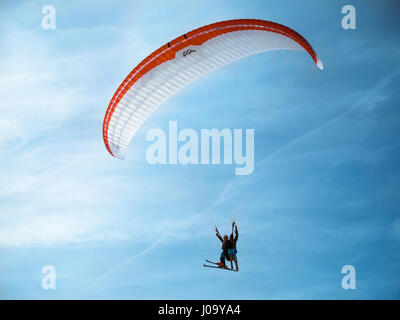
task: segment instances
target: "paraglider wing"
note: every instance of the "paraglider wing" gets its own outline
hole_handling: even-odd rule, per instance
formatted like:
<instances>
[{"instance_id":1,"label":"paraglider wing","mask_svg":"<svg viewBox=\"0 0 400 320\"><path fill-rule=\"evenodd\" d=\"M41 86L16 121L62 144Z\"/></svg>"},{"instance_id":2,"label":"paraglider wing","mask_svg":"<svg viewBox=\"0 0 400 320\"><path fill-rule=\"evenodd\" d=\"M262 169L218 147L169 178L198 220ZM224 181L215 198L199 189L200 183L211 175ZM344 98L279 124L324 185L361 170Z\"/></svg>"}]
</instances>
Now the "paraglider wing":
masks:
<instances>
[{"instance_id":1,"label":"paraglider wing","mask_svg":"<svg viewBox=\"0 0 400 320\"><path fill-rule=\"evenodd\" d=\"M262 20L246 19L219 22L202 27L187 33L166 44L151 54L132 70L119 87L112 98L106 112L103 124L103 137L105 145L110 154L119 158L124 158L129 144L134 135L146 119L166 100L182 88L207 73L241 58L261 52L284 49L304 51L310 55L316 65L322 70L322 63L311 46L300 34L289 28L279 24Z\"/></svg>"}]
</instances>

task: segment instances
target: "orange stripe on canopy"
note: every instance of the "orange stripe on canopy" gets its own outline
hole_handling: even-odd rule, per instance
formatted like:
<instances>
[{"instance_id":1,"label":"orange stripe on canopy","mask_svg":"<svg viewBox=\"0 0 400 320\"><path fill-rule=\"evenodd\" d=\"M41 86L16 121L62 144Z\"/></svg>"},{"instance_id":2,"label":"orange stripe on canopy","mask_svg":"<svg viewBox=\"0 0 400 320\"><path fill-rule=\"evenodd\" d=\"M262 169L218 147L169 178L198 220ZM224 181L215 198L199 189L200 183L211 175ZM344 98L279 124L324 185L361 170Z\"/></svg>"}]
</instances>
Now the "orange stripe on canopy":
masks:
<instances>
[{"instance_id":1,"label":"orange stripe on canopy","mask_svg":"<svg viewBox=\"0 0 400 320\"><path fill-rule=\"evenodd\" d=\"M175 53L191 45L200 45L211 39L227 33L245 30L260 30L277 33L290 38L295 41L306 50L316 64L318 64L318 58L315 52L309 43L297 32L283 25L269 21L253 19L238 19L219 22L204 26L189 32L167 43L152 53L141 62L131 71L118 88L111 99L107 109L103 123L103 137L105 145L110 154L114 156L110 148L108 141L108 129L111 118L118 104L125 94L133 85L137 81L144 75L153 69L165 62L175 58Z\"/></svg>"}]
</instances>

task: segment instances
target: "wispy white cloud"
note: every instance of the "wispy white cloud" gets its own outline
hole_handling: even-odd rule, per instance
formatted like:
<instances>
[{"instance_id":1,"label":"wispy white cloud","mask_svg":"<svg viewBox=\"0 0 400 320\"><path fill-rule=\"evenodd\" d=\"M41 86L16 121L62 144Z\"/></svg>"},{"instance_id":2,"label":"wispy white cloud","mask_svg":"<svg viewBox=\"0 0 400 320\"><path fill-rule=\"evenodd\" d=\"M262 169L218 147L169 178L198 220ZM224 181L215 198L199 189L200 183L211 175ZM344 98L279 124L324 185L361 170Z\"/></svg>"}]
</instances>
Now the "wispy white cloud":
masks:
<instances>
[{"instance_id":1,"label":"wispy white cloud","mask_svg":"<svg viewBox=\"0 0 400 320\"><path fill-rule=\"evenodd\" d=\"M102 66L116 57L121 50L119 45L107 48L88 47L76 53L66 54L52 46L51 34L17 27L14 23L7 23L2 31L2 41L8 45L2 51L0 83L0 109L2 116L0 123L0 160L2 167L0 174L0 247L17 247L46 246L66 243L92 241L100 239L128 239L127 231L116 231L115 222L122 213L109 211L118 204L118 194L124 186L120 176L107 177L98 174L110 160L104 157L101 135L101 116L106 107L108 96L99 96L99 90L94 90L94 80L103 77ZM61 37L67 39L80 33L100 34L104 30L100 27L83 30L66 31L61 28L53 32L53 38ZM111 28L107 32L121 32Z\"/></svg>"},{"instance_id":2,"label":"wispy white cloud","mask_svg":"<svg viewBox=\"0 0 400 320\"><path fill-rule=\"evenodd\" d=\"M365 92L360 99L356 101L353 105L338 115L309 131L297 137L288 143L280 147L272 153L260 161L256 163L255 170L260 167L265 165L270 161L292 147L300 143L305 139L310 137L318 133L332 124L339 121L358 109L362 107L368 109L374 108L375 104L383 99L387 98L384 96L379 96L379 92L395 79L399 75L400 71L396 70L391 74L380 81L374 86ZM212 204L211 207L215 207L224 202L229 197L229 193L233 188L238 178L234 178L228 182L223 190Z\"/></svg>"},{"instance_id":3,"label":"wispy white cloud","mask_svg":"<svg viewBox=\"0 0 400 320\"><path fill-rule=\"evenodd\" d=\"M95 280L81 293L79 298L83 298L86 294L91 292L91 291L96 289L96 287L108 278L114 273L117 272L123 268L128 266L134 263L134 262L150 252L161 244L165 242L166 236L162 234L157 240L152 243L147 247L138 253L129 256L125 258L117 263L111 268Z\"/></svg>"}]
</instances>

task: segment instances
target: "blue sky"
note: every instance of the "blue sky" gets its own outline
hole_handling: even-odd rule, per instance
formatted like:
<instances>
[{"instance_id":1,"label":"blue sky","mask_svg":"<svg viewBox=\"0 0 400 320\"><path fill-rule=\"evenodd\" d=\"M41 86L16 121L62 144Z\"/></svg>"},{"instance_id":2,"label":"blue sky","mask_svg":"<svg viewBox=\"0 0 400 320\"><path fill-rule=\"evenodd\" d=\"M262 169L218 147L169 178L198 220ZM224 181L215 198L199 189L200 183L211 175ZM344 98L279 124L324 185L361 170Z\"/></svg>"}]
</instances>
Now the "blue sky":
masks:
<instances>
[{"instance_id":1,"label":"blue sky","mask_svg":"<svg viewBox=\"0 0 400 320\"><path fill-rule=\"evenodd\" d=\"M164 1L2 1L0 5L0 88L2 116L0 122L0 299L396 299L400 298L399 139L400 121L398 83L400 79L399 65L398 4L393 1L265 1L191 1ZM134 137L126 159L122 161L111 157L104 147L101 130L104 114L111 96L128 72L151 52L172 39L192 29L214 22L237 18L255 18L275 21L293 28L310 42L324 63L324 71L319 71L307 55L296 52L272 52L249 57L209 74L179 92L149 118ZM146 162L146 131L155 128L167 129L169 120L178 120L178 128L238 128L255 130L255 170L251 176L235 176L233 165L151 165ZM221 248L213 232L215 223L223 233L228 233L233 217L238 222L240 237L238 244L239 274L202 268L203 258L217 260ZM357 30L341 29L341 7L346 4L353 4L357 11ZM57 277L57 290L42 290L41 270L44 265L55 265ZM41 7L50 3L56 7L56 30L41 29ZM357 290L343 290L341 268L350 263L357 270Z\"/></svg>"}]
</instances>

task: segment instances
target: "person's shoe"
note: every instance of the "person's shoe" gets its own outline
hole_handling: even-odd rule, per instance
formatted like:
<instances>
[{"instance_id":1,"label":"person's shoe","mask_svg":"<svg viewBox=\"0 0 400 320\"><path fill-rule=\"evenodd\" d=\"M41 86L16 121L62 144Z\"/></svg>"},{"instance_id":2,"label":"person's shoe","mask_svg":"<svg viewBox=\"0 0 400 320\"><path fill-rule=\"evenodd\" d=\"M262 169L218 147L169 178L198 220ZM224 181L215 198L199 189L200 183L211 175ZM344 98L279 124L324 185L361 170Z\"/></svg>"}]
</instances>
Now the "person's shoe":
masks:
<instances>
[{"instance_id":1,"label":"person's shoe","mask_svg":"<svg viewBox=\"0 0 400 320\"><path fill-rule=\"evenodd\" d=\"M218 265L219 268L226 268L226 265L221 262L219 262Z\"/></svg>"}]
</instances>

